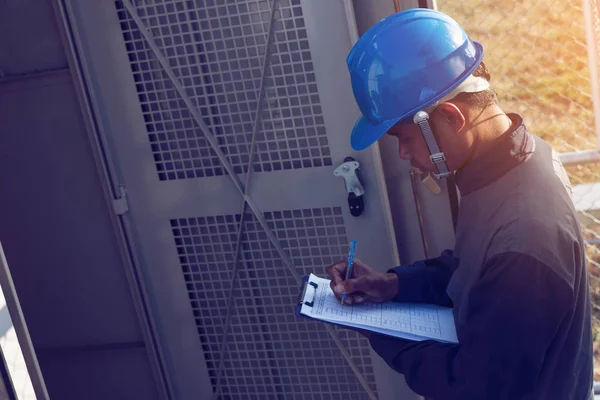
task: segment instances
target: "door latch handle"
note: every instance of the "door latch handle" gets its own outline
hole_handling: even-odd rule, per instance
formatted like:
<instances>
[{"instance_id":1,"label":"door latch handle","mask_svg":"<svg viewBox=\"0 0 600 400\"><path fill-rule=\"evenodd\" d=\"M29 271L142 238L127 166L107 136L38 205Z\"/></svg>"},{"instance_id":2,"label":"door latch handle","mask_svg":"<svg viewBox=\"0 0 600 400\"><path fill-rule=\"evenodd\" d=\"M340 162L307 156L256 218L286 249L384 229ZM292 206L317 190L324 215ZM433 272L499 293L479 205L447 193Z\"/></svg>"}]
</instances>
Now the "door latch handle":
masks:
<instances>
[{"instance_id":1,"label":"door latch handle","mask_svg":"<svg viewBox=\"0 0 600 400\"><path fill-rule=\"evenodd\" d=\"M344 178L347 194L348 192L348 202L351 215L357 217L361 215L364 210L364 194L365 192L358 175L360 165L358 161L351 157L346 157L343 163L334 169L334 175Z\"/></svg>"}]
</instances>

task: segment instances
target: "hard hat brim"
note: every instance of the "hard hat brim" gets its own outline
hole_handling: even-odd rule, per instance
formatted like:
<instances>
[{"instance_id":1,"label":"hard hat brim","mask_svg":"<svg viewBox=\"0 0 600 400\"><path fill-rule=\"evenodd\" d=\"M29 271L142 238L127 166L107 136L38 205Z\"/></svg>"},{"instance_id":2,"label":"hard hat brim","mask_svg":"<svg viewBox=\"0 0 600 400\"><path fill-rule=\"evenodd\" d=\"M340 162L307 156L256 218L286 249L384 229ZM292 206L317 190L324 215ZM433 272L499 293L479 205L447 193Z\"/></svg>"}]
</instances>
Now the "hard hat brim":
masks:
<instances>
[{"instance_id":1,"label":"hard hat brim","mask_svg":"<svg viewBox=\"0 0 600 400\"><path fill-rule=\"evenodd\" d=\"M361 115L353 127L350 139L351 147L356 151L364 150L370 146L378 140L399 121L401 120L401 118L385 121L379 124L373 124Z\"/></svg>"}]
</instances>

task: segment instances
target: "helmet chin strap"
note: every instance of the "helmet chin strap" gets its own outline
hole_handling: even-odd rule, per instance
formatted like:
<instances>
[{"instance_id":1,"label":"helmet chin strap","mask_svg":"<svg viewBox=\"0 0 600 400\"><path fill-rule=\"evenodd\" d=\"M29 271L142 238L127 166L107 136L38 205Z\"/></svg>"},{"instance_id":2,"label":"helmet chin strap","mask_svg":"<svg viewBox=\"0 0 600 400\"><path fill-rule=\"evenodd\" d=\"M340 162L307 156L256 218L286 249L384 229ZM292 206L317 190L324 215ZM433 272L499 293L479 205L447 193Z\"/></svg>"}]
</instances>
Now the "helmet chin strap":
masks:
<instances>
[{"instance_id":1,"label":"helmet chin strap","mask_svg":"<svg viewBox=\"0 0 600 400\"><path fill-rule=\"evenodd\" d=\"M429 114L424 111L419 111L414 115L413 120L419 127L425 140L430 153L430 159L436 167L439 173L433 174L439 179L444 179L449 177L452 173L447 167L446 160L444 153L440 151L439 147L429 124Z\"/></svg>"},{"instance_id":2,"label":"helmet chin strap","mask_svg":"<svg viewBox=\"0 0 600 400\"><path fill-rule=\"evenodd\" d=\"M487 90L490 86L488 81L481 77L470 76L453 90L441 99L423 110L416 113L413 118L413 122L418 125L429 149L431 160L438 170L438 174L433 174L439 179L448 178L453 172L448 169L445 155L440 150L429 123L429 114L440 104L453 98L462 92L473 93Z\"/></svg>"}]
</instances>

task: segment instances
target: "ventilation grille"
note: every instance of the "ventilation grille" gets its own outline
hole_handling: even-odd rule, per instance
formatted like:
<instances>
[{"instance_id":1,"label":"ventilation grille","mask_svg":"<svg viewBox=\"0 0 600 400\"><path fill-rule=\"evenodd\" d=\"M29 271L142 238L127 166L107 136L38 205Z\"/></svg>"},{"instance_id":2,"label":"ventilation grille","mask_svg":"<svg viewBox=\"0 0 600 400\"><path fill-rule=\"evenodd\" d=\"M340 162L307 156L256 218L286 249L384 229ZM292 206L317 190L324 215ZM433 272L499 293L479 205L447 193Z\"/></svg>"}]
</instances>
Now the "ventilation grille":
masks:
<instances>
[{"instance_id":1,"label":"ventilation grille","mask_svg":"<svg viewBox=\"0 0 600 400\"><path fill-rule=\"evenodd\" d=\"M366 399L366 394L322 324L294 316L299 289L259 224L252 215L246 215L241 254L243 265L238 272L228 350L225 359L222 385L224 398L241 399L258 399L275 398L304 400L309 399ZM204 351L213 388L216 384L220 343L224 332L227 296L231 286L231 274L240 215L221 216L170 220L199 335ZM324 276L326 266L344 257L347 247L347 240L341 208L323 208L264 213L266 220L302 275L312 272ZM373 389L375 382L368 341L355 332L339 329L340 336Z\"/></svg>"},{"instance_id":2,"label":"ventilation grille","mask_svg":"<svg viewBox=\"0 0 600 400\"><path fill-rule=\"evenodd\" d=\"M136 10L206 123L210 128L237 173L247 172L252 135L270 15L270 1L244 0L229 2L211 0L197 1L146 0L137 2ZM267 74L265 97L261 106L261 115L254 167L255 172L328 166L332 164L300 0L279 0L273 30L274 35L270 49L270 67ZM158 174L160 181L224 175L224 169L169 79L162 69L122 2L117 0L116 7Z\"/></svg>"}]
</instances>

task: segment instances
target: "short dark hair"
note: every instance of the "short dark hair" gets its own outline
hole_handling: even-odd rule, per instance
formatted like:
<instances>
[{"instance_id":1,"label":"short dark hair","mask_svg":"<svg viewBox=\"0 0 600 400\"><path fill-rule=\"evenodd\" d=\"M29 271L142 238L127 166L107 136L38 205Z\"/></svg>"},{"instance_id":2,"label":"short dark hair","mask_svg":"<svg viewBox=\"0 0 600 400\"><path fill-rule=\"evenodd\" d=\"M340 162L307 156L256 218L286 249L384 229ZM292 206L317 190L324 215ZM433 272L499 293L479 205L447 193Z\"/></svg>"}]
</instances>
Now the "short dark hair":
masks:
<instances>
[{"instance_id":1,"label":"short dark hair","mask_svg":"<svg viewBox=\"0 0 600 400\"><path fill-rule=\"evenodd\" d=\"M498 103L497 95L491 88L484 91L475 93L461 93L454 98L455 100L463 102L472 107L482 110L490 106ZM490 74L484 62L481 62L477 67L472 74L473 76L485 78L489 83L491 80Z\"/></svg>"}]
</instances>

